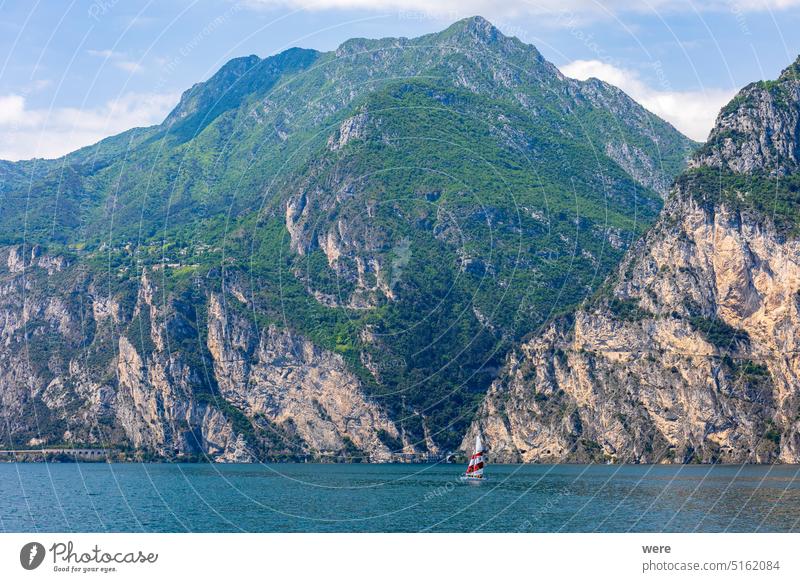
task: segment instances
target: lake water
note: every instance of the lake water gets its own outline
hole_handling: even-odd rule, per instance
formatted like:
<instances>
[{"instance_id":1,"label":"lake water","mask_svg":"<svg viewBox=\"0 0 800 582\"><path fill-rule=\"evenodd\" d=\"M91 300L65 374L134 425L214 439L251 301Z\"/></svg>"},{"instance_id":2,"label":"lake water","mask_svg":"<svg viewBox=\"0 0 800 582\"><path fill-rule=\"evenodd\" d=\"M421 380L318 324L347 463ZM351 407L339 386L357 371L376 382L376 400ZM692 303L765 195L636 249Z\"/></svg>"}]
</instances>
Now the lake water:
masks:
<instances>
[{"instance_id":1,"label":"lake water","mask_svg":"<svg viewBox=\"0 0 800 582\"><path fill-rule=\"evenodd\" d=\"M679 531L783 532L800 530L800 466L703 466L509 465L488 467L489 481L478 487L459 484L460 465L327 465L305 464L245 465L173 464L24 464L0 463L0 531L79 532L85 531L160 532L412 532L427 531L574 532Z\"/></svg>"}]
</instances>

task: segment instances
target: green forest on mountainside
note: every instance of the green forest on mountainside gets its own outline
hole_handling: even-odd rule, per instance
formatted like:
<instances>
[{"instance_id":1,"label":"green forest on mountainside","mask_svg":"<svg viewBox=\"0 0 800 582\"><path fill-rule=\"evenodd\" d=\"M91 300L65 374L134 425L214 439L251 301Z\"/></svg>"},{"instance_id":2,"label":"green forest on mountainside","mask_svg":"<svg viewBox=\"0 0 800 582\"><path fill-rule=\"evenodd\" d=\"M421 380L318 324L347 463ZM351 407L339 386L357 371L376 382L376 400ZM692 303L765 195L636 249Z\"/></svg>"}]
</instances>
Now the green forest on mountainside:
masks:
<instances>
[{"instance_id":1,"label":"green forest on mountainside","mask_svg":"<svg viewBox=\"0 0 800 582\"><path fill-rule=\"evenodd\" d=\"M206 292L237 280L247 292L249 305L230 304L262 327L271 323L294 328L319 345L343 355L370 393L418 444L424 443L421 415L427 417L437 443L446 449L455 449L510 345L558 314L569 311L600 284L632 242L650 226L661 208L661 195L639 181L648 172L667 183L683 169L693 143L618 90L594 79L586 82L563 79L535 48L487 29L472 18L420 39L352 40L330 54L294 48L271 58L246 57L229 62L214 77L187 90L175 111L159 126L132 130L57 160L0 165L0 243L40 245L43 252L65 256L131 309L142 272L157 266L165 293L190 307L185 323L195 339L177 345L199 369L207 358L204 329ZM358 263L383 265L382 276L395 297L375 290L369 308L350 308L346 299L359 291ZM298 253L286 224L286 204L303 194L307 228L299 235L308 250ZM146 313L129 323L127 334L145 355L150 351ZM339 149L329 146L344 122L363 115L363 130ZM334 269L318 241L330 232L339 237L344 253ZM71 348L93 354L100 364L108 349L90 345ZM366 355L377 364L378 377L363 365ZM339 305L325 305L314 294L334 297ZM212 394L213 382L197 386L198 393ZM614 161L624 143L627 161ZM377 285L376 273L364 275Z\"/></svg>"}]
</instances>

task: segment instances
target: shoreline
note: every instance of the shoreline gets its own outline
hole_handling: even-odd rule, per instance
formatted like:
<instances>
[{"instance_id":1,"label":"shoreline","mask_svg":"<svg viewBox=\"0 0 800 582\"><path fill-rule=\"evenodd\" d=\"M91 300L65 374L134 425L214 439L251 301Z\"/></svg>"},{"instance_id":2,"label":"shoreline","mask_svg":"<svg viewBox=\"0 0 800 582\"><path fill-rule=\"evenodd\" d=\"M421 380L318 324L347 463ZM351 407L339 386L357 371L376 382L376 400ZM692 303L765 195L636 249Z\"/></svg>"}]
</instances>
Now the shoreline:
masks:
<instances>
[{"instance_id":1,"label":"shoreline","mask_svg":"<svg viewBox=\"0 0 800 582\"><path fill-rule=\"evenodd\" d=\"M319 466L352 465L374 466L445 465L459 466L464 463L450 462L384 462L380 463L360 462L340 462L281 460L271 460L248 462L218 462L211 460L201 460L182 459L178 460L162 459L149 459L145 460L129 459L77 459L67 454L52 458L41 457L34 459L21 460L6 458L0 458L0 465L7 464L23 464L27 465L46 464L79 464L96 465L100 464L115 465L132 465L136 464L159 465L198 465L231 466L284 465L314 465ZM723 467L741 467L745 466L760 467L800 467L800 463L796 464L788 463L638 463L594 463L564 462L562 463L491 463L487 466L512 466L573 467L577 466L616 467L710 467L714 466Z\"/></svg>"}]
</instances>

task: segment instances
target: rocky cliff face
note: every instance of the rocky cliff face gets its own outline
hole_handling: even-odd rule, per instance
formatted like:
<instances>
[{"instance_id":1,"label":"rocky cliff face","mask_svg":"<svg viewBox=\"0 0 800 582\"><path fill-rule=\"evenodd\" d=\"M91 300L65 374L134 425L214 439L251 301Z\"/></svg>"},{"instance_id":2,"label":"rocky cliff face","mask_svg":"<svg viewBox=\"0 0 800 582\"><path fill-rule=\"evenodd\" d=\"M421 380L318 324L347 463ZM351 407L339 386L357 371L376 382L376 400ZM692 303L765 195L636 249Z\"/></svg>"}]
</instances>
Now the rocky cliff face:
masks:
<instances>
[{"instance_id":1,"label":"rocky cliff face","mask_svg":"<svg viewBox=\"0 0 800 582\"><path fill-rule=\"evenodd\" d=\"M391 452L378 435L384 435L390 439L399 439L400 433L379 407L366 399L359 381L350 371L341 356L321 349L309 341L291 332L271 325L259 334L251 321L226 309L221 295L212 294L209 305L208 346L221 396L242 410L250 417L262 418L292 434L313 451L330 455L352 446L369 454L372 460L388 460Z\"/></svg>"},{"instance_id":2,"label":"rocky cliff face","mask_svg":"<svg viewBox=\"0 0 800 582\"><path fill-rule=\"evenodd\" d=\"M521 462L596 461L639 462L800 462L800 243L792 232L777 228L771 216L748 204L759 184L754 175L791 177L798 164L798 118L800 99L795 64L776 83L749 85L721 114L709 144L695 157L694 167L751 176L749 182L719 182L724 192L703 190L692 178L678 181L655 228L630 251L602 293L569 318L558 320L509 356L503 375L494 383L463 446L466 450L476 430L481 430L494 460ZM790 189L784 194L773 185L775 205L795 201Z\"/></svg>"},{"instance_id":3,"label":"rocky cliff face","mask_svg":"<svg viewBox=\"0 0 800 582\"><path fill-rule=\"evenodd\" d=\"M98 281L63 257L41 254L40 249L15 246L2 250L3 268L0 273L0 393L2 397L3 447L71 443L129 448L173 459L197 454L218 462L244 462L277 456L388 459L390 449L378 438L399 439L401 434L378 405L366 399L359 380L349 372L341 357L319 348L293 332L270 327L260 333L245 317L229 314L224 302L238 303L236 297L210 293L205 302L192 307L157 286L158 273L144 272L131 302L124 292L108 293ZM207 349L188 350L186 345L207 341ZM205 321L196 321L197 313L208 313Z\"/></svg>"},{"instance_id":4,"label":"rocky cliff face","mask_svg":"<svg viewBox=\"0 0 800 582\"><path fill-rule=\"evenodd\" d=\"M755 171L763 171L782 176L798 170L798 137L800 133L800 114L796 106L800 98L800 59L784 71L776 81L763 81L748 85L721 112L706 144L694 159L692 166L724 169L739 173L751 173Z\"/></svg>"}]
</instances>

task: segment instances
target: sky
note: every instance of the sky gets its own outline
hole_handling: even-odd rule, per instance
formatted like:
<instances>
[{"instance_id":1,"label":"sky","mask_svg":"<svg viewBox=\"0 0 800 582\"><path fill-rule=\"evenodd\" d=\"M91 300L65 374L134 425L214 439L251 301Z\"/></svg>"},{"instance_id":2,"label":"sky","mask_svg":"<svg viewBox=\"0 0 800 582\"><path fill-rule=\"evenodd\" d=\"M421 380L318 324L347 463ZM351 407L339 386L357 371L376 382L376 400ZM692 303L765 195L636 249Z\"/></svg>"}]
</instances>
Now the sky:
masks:
<instances>
[{"instance_id":1,"label":"sky","mask_svg":"<svg viewBox=\"0 0 800 582\"><path fill-rule=\"evenodd\" d=\"M490 20L504 33L534 45L567 76L583 79L594 76L614 84L693 139L705 140L718 111L741 87L754 80L774 78L800 54L800 0L641 0L635 3L612 0L220 0L214 2L195 0L40 0L18 1L0 0L0 159L54 158L132 127L159 124L192 84L207 79L230 58L252 54L265 57L295 46L331 51L350 37L416 36L443 29L457 19L478 14Z\"/></svg>"}]
</instances>

